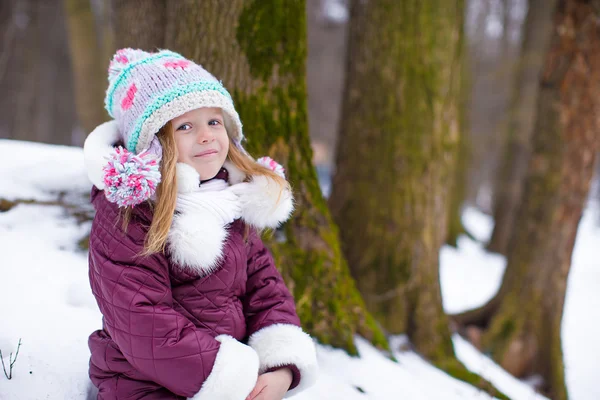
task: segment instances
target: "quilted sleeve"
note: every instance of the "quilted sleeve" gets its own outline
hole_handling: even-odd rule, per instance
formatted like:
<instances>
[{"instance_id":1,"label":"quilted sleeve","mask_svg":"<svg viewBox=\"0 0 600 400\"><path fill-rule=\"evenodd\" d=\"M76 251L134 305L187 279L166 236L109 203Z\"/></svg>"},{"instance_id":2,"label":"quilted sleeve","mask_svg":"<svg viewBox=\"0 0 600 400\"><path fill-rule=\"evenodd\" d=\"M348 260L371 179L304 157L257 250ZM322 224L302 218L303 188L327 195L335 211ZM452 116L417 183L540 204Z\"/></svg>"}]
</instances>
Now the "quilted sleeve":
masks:
<instances>
[{"instance_id":1,"label":"quilted sleeve","mask_svg":"<svg viewBox=\"0 0 600 400\"><path fill-rule=\"evenodd\" d=\"M248 276L245 295L243 301L249 338L247 343L258 353L259 361L259 373L271 371L279 367L286 366L291 368L294 375L293 382L285 397L290 397L306 389L314 384L317 378L318 370L315 345L311 337L303 331L296 311L293 297L287 288L280 273L276 268L272 256L263 243L255 229L251 229L247 247L248 255L247 266Z\"/></svg>"},{"instance_id":2,"label":"quilted sleeve","mask_svg":"<svg viewBox=\"0 0 600 400\"><path fill-rule=\"evenodd\" d=\"M142 251L146 228L132 221L126 235L120 228L120 221L116 224L111 219L117 214L99 210L93 223L90 238L90 278L92 289L104 318L104 327L130 364L152 380L178 395L200 399L228 400L245 398L254 387L258 374L258 356L252 348L227 335L219 335L214 339L210 334L199 329L189 320L174 309L166 258L161 253L142 258L135 256Z\"/></svg>"}]
</instances>

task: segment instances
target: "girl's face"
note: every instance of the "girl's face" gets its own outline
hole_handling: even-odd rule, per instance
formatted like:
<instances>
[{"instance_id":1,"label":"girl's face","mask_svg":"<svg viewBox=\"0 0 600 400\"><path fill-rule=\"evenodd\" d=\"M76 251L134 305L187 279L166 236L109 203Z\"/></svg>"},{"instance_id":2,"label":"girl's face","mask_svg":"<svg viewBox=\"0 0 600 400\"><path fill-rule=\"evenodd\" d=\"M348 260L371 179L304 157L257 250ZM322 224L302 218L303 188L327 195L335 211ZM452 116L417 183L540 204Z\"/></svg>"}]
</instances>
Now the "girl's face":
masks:
<instances>
[{"instance_id":1,"label":"girl's face","mask_svg":"<svg viewBox=\"0 0 600 400\"><path fill-rule=\"evenodd\" d=\"M178 161L191 165L199 173L201 181L213 178L224 164L229 150L229 140L224 124L223 112L220 108L203 108L193 110L173 119L171 122L174 130L175 140L178 152Z\"/></svg>"}]
</instances>

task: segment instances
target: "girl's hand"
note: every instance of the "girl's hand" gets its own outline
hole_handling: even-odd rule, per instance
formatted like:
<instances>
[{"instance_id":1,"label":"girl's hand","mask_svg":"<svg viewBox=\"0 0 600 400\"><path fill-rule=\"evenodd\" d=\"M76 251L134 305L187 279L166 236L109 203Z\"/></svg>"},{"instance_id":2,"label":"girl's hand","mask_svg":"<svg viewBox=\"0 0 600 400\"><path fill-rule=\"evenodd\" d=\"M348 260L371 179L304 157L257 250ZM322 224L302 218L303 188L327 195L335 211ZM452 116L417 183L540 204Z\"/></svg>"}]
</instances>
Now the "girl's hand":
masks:
<instances>
[{"instance_id":1,"label":"girl's hand","mask_svg":"<svg viewBox=\"0 0 600 400\"><path fill-rule=\"evenodd\" d=\"M278 370L260 375L254 388L245 400L281 400L290 387L293 378L292 371L288 368L283 368Z\"/></svg>"}]
</instances>

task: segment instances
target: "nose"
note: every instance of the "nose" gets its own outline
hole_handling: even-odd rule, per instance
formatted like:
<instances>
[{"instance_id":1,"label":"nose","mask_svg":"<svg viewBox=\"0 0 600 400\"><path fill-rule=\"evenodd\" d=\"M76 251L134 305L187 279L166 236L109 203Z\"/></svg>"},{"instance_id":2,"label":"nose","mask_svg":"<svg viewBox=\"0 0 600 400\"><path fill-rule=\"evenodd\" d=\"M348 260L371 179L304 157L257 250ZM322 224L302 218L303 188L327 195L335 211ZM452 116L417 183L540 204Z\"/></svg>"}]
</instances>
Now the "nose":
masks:
<instances>
[{"instance_id":1,"label":"nose","mask_svg":"<svg viewBox=\"0 0 600 400\"><path fill-rule=\"evenodd\" d=\"M203 128L198 130L197 138L196 139L199 144L207 144L212 142L215 138L213 133L208 126L203 127Z\"/></svg>"}]
</instances>

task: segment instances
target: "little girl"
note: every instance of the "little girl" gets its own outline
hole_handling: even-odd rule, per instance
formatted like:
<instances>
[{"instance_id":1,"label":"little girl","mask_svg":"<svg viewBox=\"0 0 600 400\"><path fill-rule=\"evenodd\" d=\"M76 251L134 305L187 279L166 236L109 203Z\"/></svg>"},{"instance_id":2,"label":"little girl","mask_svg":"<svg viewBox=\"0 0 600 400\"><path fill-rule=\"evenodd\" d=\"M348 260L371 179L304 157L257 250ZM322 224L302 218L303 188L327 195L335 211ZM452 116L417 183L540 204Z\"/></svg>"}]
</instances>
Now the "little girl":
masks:
<instances>
[{"instance_id":1,"label":"little girl","mask_svg":"<svg viewBox=\"0 0 600 400\"><path fill-rule=\"evenodd\" d=\"M109 85L104 103L113 120L99 126L87 137L84 150L87 173L94 184L90 198L96 210L89 241L89 275L91 287L103 317L103 329L91 333L89 373L100 399L142 399L277 400L297 394L314 384L318 373L314 340L301 329L293 299L258 233L265 228L274 228L289 218L294 203L281 166L266 157L256 162L242 148L242 125L229 93L216 78L200 66L169 50L152 53L124 48L115 54L109 68Z\"/></svg>"}]
</instances>

